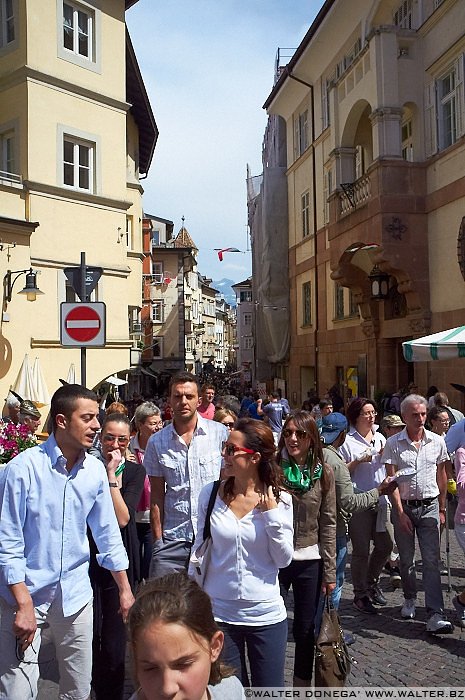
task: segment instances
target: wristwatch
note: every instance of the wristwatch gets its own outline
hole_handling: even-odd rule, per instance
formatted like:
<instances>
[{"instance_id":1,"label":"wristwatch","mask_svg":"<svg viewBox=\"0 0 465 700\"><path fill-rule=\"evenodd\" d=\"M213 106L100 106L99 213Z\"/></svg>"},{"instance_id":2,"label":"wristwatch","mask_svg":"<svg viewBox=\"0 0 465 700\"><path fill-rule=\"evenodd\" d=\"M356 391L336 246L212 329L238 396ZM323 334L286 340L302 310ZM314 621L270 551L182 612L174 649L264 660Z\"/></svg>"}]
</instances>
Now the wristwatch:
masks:
<instances>
[{"instance_id":1,"label":"wristwatch","mask_svg":"<svg viewBox=\"0 0 465 700\"><path fill-rule=\"evenodd\" d=\"M109 482L109 486L111 487L118 488L118 482Z\"/></svg>"}]
</instances>

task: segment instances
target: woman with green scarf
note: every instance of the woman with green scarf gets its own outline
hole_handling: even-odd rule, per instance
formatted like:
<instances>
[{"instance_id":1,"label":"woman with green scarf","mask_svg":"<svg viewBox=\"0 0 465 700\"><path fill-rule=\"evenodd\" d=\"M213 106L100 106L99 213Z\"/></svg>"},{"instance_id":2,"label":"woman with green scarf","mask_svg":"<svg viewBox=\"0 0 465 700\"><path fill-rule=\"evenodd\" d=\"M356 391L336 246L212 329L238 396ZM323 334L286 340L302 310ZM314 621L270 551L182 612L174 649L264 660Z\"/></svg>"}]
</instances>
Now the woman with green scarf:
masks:
<instances>
[{"instance_id":1,"label":"woman with green scarf","mask_svg":"<svg viewBox=\"0 0 465 700\"><path fill-rule=\"evenodd\" d=\"M294 616L293 631L295 643L294 676L293 686L310 686L312 680L315 637L315 620L321 593L328 594L335 588L336 574L336 501L333 470L324 464L320 437L315 421L307 411L297 411L286 419L278 446L279 458L284 478L284 485L292 495L294 512L294 554L292 562L280 572L279 577L282 595L284 599L292 585L294 598Z\"/></svg>"}]
</instances>

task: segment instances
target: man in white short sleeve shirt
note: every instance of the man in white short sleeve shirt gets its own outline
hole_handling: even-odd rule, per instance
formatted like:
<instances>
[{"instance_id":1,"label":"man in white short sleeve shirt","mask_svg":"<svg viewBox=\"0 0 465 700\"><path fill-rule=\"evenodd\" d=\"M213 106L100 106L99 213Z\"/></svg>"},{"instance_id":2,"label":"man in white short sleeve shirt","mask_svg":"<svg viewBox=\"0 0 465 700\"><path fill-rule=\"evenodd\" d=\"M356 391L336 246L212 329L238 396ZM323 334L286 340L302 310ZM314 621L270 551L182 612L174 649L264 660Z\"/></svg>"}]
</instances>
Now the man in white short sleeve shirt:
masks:
<instances>
[{"instance_id":1,"label":"man in white short sleeve shirt","mask_svg":"<svg viewBox=\"0 0 465 700\"><path fill-rule=\"evenodd\" d=\"M197 526L198 497L203 486L219 478L222 464L222 444L227 440L229 432L221 423L206 419L198 414L199 396L198 384L195 376L186 372L180 372L171 379L169 389L169 401L173 415L173 422L149 438L143 462L151 482L151 520L154 543L149 577L158 577L175 570L187 568Z\"/></svg>"},{"instance_id":2,"label":"man in white short sleeve shirt","mask_svg":"<svg viewBox=\"0 0 465 700\"><path fill-rule=\"evenodd\" d=\"M388 475L395 475L399 469L412 468L416 471L409 479L399 481L398 488L391 496L395 536L399 552L402 583L405 601L400 613L403 618L414 618L417 591L415 568L415 533L418 539L422 560L426 608L429 615L426 630L433 634L453 632L452 624L444 617L444 605L439 566L440 553L439 524L445 523L447 479L445 468L448 456L444 439L424 428L427 411L427 400L415 393L406 397L401 404L401 414L406 426L401 432L388 438L382 455Z\"/></svg>"}]
</instances>

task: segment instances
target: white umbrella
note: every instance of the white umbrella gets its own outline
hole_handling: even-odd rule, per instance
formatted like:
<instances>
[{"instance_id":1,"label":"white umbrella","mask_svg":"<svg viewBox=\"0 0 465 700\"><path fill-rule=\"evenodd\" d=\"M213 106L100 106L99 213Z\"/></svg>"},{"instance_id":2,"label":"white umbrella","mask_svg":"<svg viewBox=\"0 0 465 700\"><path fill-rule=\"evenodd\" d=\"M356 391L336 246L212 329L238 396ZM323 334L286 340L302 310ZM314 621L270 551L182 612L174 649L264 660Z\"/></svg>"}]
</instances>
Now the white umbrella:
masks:
<instances>
[{"instance_id":1,"label":"white umbrella","mask_svg":"<svg viewBox=\"0 0 465 700\"><path fill-rule=\"evenodd\" d=\"M34 394L33 401L39 408L50 404L50 397L42 372L40 365L40 361L38 357L36 357L34 363L32 374Z\"/></svg>"},{"instance_id":2,"label":"white umbrella","mask_svg":"<svg viewBox=\"0 0 465 700\"><path fill-rule=\"evenodd\" d=\"M68 374L66 380L67 384L75 384L76 382L76 372L74 363L71 363L70 368L69 366Z\"/></svg>"},{"instance_id":3,"label":"white umbrella","mask_svg":"<svg viewBox=\"0 0 465 700\"><path fill-rule=\"evenodd\" d=\"M443 331L427 336L402 343L404 356L407 361L415 362L437 360L449 360L459 358L465 358L465 326L461 326L453 329Z\"/></svg>"},{"instance_id":4,"label":"white umbrella","mask_svg":"<svg viewBox=\"0 0 465 700\"><path fill-rule=\"evenodd\" d=\"M24 357L22 364L15 382L11 389L24 399L34 400L34 386L31 368L29 362L27 353Z\"/></svg>"},{"instance_id":5,"label":"white umbrella","mask_svg":"<svg viewBox=\"0 0 465 700\"><path fill-rule=\"evenodd\" d=\"M128 383L127 380L120 379L120 378L115 375L111 375L104 380L104 382L111 384L115 386L120 386Z\"/></svg>"}]
</instances>

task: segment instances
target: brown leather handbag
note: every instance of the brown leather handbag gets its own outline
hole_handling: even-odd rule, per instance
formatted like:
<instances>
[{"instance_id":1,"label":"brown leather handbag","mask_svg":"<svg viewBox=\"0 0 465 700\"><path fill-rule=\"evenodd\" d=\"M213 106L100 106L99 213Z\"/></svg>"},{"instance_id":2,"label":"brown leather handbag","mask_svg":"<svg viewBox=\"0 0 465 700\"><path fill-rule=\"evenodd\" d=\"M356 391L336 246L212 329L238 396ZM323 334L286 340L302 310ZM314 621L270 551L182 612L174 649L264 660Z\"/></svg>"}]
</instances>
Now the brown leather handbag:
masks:
<instances>
[{"instance_id":1,"label":"brown leather handbag","mask_svg":"<svg viewBox=\"0 0 465 700\"><path fill-rule=\"evenodd\" d=\"M315 687L343 687L350 672L352 660L345 642L337 611L333 606L329 596L325 596L325 600L320 630L315 646Z\"/></svg>"}]
</instances>

